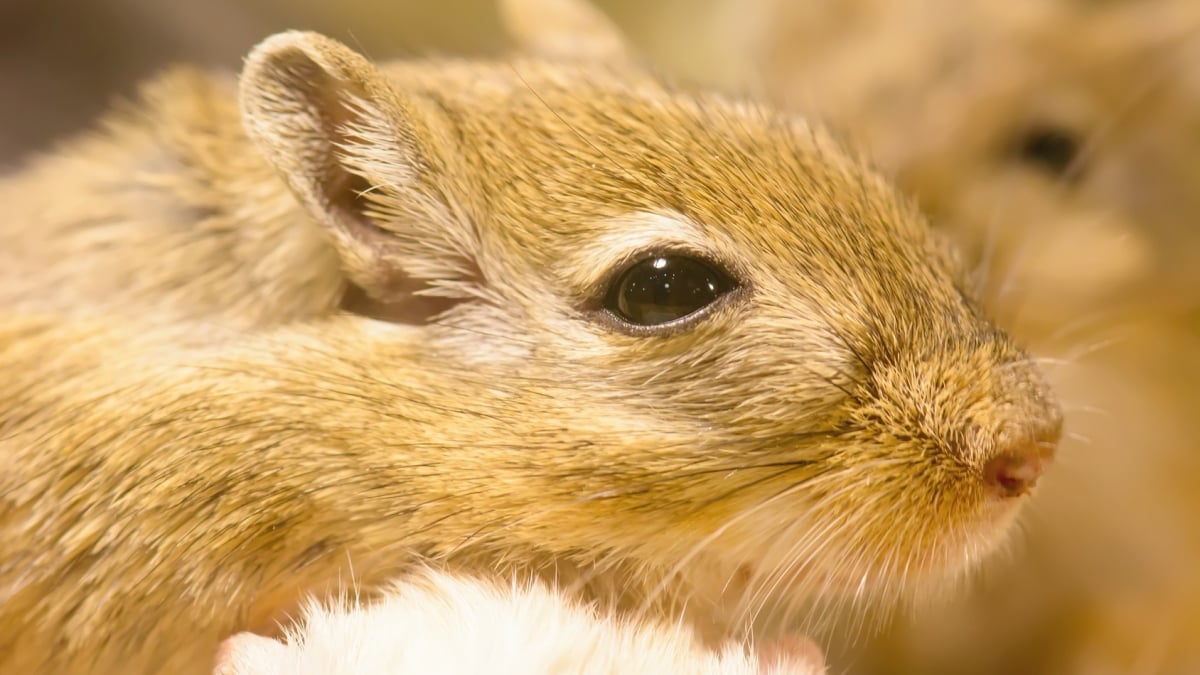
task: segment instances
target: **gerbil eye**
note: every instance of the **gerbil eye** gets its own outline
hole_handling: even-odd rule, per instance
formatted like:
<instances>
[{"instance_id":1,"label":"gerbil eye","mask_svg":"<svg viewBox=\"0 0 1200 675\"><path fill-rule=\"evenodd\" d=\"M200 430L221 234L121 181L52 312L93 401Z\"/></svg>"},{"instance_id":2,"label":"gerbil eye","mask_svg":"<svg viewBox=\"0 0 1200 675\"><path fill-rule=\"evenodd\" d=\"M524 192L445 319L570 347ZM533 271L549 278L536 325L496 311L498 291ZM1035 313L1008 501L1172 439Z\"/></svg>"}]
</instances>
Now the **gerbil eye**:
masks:
<instances>
[{"instance_id":1,"label":"gerbil eye","mask_svg":"<svg viewBox=\"0 0 1200 675\"><path fill-rule=\"evenodd\" d=\"M728 276L709 265L693 258L674 255L657 255L635 263L617 278L606 298L605 307L618 317L631 324L642 326L657 326L678 320L699 311L736 287Z\"/></svg>"},{"instance_id":2,"label":"gerbil eye","mask_svg":"<svg viewBox=\"0 0 1200 675\"><path fill-rule=\"evenodd\" d=\"M1016 148L1017 156L1024 161L1031 163L1057 176L1065 174L1073 168L1079 153L1080 145L1074 134L1062 128L1051 126L1037 126L1029 129L1020 138Z\"/></svg>"}]
</instances>

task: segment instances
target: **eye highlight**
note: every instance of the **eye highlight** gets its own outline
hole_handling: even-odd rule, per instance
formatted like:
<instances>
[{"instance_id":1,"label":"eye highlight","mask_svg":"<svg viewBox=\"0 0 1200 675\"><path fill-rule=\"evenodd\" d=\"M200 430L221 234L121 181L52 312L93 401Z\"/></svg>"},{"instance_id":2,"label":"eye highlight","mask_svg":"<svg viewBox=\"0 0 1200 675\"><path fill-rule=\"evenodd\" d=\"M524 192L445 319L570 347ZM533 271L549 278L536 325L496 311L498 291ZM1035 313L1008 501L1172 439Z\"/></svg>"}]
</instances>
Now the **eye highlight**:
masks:
<instances>
[{"instance_id":1,"label":"eye highlight","mask_svg":"<svg viewBox=\"0 0 1200 675\"><path fill-rule=\"evenodd\" d=\"M621 320L636 326L660 326L678 321L698 312L738 286L727 275L709 263L681 255L663 254L645 258L635 263L618 276L610 288L605 300L605 308Z\"/></svg>"}]
</instances>

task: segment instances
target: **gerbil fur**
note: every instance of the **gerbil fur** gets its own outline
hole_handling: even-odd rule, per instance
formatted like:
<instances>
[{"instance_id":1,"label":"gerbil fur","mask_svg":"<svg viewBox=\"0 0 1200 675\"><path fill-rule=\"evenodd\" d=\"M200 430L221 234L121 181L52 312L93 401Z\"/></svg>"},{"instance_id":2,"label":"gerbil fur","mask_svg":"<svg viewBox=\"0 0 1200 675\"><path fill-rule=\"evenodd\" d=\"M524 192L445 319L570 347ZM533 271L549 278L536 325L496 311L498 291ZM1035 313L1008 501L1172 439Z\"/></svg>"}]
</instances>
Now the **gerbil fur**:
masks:
<instances>
[{"instance_id":1,"label":"gerbil fur","mask_svg":"<svg viewBox=\"0 0 1200 675\"><path fill-rule=\"evenodd\" d=\"M973 594L903 625L860 661L861 672L996 673L1199 672L1200 668L1200 503L1194 476L1200 475L1195 412L1200 400L1200 234L1200 91L1200 5L1189 0L1079 2L940 1L787 3L769 0L755 41L763 49L764 91L790 108L821 110L877 155L883 167L931 213L934 224L965 244L980 267L987 305L1040 352L1063 356L1051 370L1055 386L1074 413L1059 472L1049 482L1021 538L1020 560L991 569Z\"/></svg>"},{"instance_id":2,"label":"gerbil fur","mask_svg":"<svg viewBox=\"0 0 1200 675\"><path fill-rule=\"evenodd\" d=\"M707 641L774 637L807 602L892 601L942 587L1001 544L1026 492L998 492L986 468L1018 456L1040 465L1054 450L1062 418L1036 364L983 314L955 254L893 187L818 127L740 99L679 92L634 67L591 63L420 61L377 66L328 37L294 32L270 37L250 54L238 84L194 71L177 71L156 82L133 111L6 181L4 315L0 323L0 561L0 670L7 672L202 672L220 640L240 630L269 630L309 594L322 594L350 575L370 592L420 559L458 570L549 574L604 607L687 623ZM736 280L738 289L671 331L622 327L600 304L613 275L638 258L665 250L704 258ZM71 200L45 186L75 185Z\"/></svg>"},{"instance_id":3,"label":"gerbil fur","mask_svg":"<svg viewBox=\"0 0 1200 675\"><path fill-rule=\"evenodd\" d=\"M569 601L544 584L512 582L505 584L430 572L397 583L378 600L362 607L349 599L334 603L314 602L307 604L298 626L280 641L244 632L223 642L214 675L482 675L581 675L609 673L647 673L709 675L819 675L824 672L819 652L811 644L797 643L771 653L770 648L748 652L734 644L715 652L700 644L686 627L605 615L594 608Z\"/></svg>"}]
</instances>

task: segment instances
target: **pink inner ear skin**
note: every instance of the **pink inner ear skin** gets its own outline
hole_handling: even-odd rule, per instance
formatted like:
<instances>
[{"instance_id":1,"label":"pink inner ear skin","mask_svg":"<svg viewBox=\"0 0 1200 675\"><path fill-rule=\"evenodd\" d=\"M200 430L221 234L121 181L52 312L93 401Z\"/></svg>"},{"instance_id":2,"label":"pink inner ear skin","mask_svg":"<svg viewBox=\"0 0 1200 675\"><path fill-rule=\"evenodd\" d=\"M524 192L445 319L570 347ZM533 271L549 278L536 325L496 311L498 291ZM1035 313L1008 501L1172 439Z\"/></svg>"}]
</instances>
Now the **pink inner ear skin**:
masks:
<instances>
[{"instance_id":1,"label":"pink inner ear skin","mask_svg":"<svg viewBox=\"0 0 1200 675\"><path fill-rule=\"evenodd\" d=\"M391 300L382 300L373 298L360 288L352 285L348 288L341 301L340 308L354 314L391 323L411 325L423 325L429 323L436 316L464 301L460 299L414 295L413 291L424 286L414 281L411 287L402 291L397 289L395 298Z\"/></svg>"},{"instance_id":2,"label":"pink inner ear skin","mask_svg":"<svg viewBox=\"0 0 1200 675\"><path fill-rule=\"evenodd\" d=\"M825 672L825 664L822 650L814 641L802 636L789 636L759 646L758 651L760 673L794 673L798 675L806 675Z\"/></svg>"},{"instance_id":3,"label":"pink inner ear skin","mask_svg":"<svg viewBox=\"0 0 1200 675\"><path fill-rule=\"evenodd\" d=\"M283 657L286 653L286 646L279 641L248 632L242 632L224 640L218 647L214 669L214 675L277 675L282 664Z\"/></svg>"}]
</instances>

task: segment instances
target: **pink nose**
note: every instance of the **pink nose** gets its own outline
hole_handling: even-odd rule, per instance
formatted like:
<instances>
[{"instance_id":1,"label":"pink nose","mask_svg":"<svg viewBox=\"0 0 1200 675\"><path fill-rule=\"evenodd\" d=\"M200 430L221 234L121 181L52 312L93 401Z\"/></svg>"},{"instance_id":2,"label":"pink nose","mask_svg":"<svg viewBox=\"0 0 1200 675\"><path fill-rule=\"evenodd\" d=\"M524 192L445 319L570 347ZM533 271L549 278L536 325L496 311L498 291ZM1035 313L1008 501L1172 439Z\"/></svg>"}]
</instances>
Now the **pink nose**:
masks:
<instances>
[{"instance_id":1,"label":"pink nose","mask_svg":"<svg viewBox=\"0 0 1200 675\"><path fill-rule=\"evenodd\" d=\"M1000 498L1015 498L1029 493L1034 487L1049 463L1054 447L1052 443L1032 441L1011 448L988 461L983 468L983 477L985 484L994 495Z\"/></svg>"}]
</instances>

